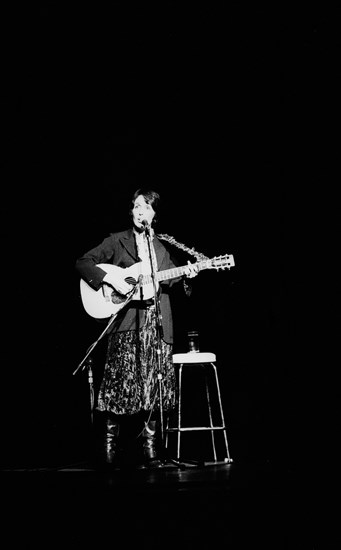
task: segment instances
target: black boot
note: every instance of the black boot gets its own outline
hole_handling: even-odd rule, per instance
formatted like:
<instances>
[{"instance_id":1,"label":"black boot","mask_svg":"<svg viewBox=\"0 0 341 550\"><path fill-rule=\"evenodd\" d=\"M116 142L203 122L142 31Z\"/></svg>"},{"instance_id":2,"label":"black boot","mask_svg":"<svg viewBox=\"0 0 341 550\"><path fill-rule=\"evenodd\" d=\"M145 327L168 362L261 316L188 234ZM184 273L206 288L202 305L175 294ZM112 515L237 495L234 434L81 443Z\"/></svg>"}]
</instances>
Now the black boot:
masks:
<instances>
[{"instance_id":1,"label":"black boot","mask_svg":"<svg viewBox=\"0 0 341 550\"><path fill-rule=\"evenodd\" d=\"M120 424L109 414L106 419L106 425L104 447L104 460L107 465L112 465L115 463L117 452L117 448L118 440L120 429Z\"/></svg>"},{"instance_id":2,"label":"black boot","mask_svg":"<svg viewBox=\"0 0 341 550\"><path fill-rule=\"evenodd\" d=\"M148 468L157 468L162 467L162 462L158 459L157 454L156 426L156 421L151 420L153 421L145 422L145 426L142 433L143 445L144 466Z\"/></svg>"}]
</instances>

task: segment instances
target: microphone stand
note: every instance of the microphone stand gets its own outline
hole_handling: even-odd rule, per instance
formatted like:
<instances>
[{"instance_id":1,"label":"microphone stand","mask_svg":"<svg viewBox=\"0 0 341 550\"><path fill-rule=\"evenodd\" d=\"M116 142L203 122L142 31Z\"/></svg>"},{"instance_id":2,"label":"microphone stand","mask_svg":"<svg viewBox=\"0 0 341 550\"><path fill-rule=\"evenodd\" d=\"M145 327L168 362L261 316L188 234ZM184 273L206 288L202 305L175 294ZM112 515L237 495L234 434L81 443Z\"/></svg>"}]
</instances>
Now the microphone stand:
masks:
<instances>
[{"instance_id":1,"label":"microphone stand","mask_svg":"<svg viewBox=\"0 0 341 550\"><path fill-rule=\"evenodd\" d=\"M93 424L94 395L93 377L93 373L92 369L93 361L92 357L90 355L96 346L99 342L105 335L120 311L121 311L132 298L136 290L135 285L129 292L126 296L126 300L122 304L118 311L110 317L108 322L105 328L97 339L88 349L84 357L77 367L73 373L74 376L78 371L82 367L83 372L87 367L88 371L88 379L90 391L90 404L91 424Z\"/></svg>"},{"instance_id":2,"label":"microphone stand","mask_svg":"<svg viewBox=\"0 0 341 550\"><path fill-rule=\"evenodd\" d=\"M156 312L156 322L157 344L157 360L159 399L160 421L161 444L162 450L161 462L165 463L167 462L166 458L164 428L163 394L162 389L163 389L162 380L163 380L162 373L162 346L161 342L163 334L161 309L157 291L155 271L152 254L151 244L150 225L144 224L148 247L151 270L151 277L153 285L154 295L154 300ZM168 461L178 466L182 469L186 469L185 464L168 457Z\"/></svg>"}]
</instances>

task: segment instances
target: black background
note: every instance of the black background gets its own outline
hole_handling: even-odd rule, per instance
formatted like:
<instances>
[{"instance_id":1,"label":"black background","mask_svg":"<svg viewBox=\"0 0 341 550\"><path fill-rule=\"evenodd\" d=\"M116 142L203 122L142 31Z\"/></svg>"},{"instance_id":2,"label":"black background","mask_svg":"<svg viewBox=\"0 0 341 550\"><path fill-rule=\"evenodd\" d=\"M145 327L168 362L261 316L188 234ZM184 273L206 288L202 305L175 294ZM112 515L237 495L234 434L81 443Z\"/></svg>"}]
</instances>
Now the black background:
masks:
<instances>
[{"instance_id":1,"label":"black background","mask_svg":"<svg viewBox=\"0 0 341 550\"><path fill-rule=\"evenodd\" d=\"M331 423L338 409L337 373L339 364L338 341L338 187L340 59L338 14L319 9L199 4L189 7L167 1L157 8L114 1L107 7L71 7L52 2L47 6L3 11L2 86L2 292L2 411L3 462L10 466L66 464L86 456L89 418L88 382L85 372L72 373L103 328L84 313L79 295L79 281L74 269L75 259L110 233L127 227L127 210L132 193L143 184L160 191L164 211L158 229L210 257L233 253L236 265L229 271L206 270L195 279L191 300L175 295L176 350L186 350L186 331L199 330L201 350L216 352L232 455L237 459L276 459L298 454L312 430L319 441L327 426L319 424L322 408ZM103 345L97 347L95 380L98 384ZM318 451L310 438L304 450L313 455Z\"/></svg>"}]
</instances>

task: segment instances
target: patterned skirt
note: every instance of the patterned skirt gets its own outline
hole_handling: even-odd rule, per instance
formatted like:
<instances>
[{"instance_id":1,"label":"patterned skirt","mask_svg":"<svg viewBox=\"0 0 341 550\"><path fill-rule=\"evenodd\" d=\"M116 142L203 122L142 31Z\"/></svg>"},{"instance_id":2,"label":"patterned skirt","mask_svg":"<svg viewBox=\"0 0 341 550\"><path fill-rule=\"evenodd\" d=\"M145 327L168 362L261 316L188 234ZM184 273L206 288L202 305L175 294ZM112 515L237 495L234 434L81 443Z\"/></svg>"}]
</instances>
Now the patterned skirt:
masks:
<instances>
[{"instance_id":1,"label":"patterned skirt","mask_svg":"<svg viewBox=\"0 0 341 550\"><path fill-rule=\"evenodd\" d=\"M131 415L144 411L159 410L160 404L160 388L158 376L159 367L158 365L156 321L155 309L153 306L146 309L146 321L143 327L138 331L117 332L109 335L106 362L98 396L97 410L111 412L118 415ZM172 345L161 340L161 371L162 405L164 411L170 411L175 407L177 399L176 377L172 359Z\"/></svg>"}]
</instances>

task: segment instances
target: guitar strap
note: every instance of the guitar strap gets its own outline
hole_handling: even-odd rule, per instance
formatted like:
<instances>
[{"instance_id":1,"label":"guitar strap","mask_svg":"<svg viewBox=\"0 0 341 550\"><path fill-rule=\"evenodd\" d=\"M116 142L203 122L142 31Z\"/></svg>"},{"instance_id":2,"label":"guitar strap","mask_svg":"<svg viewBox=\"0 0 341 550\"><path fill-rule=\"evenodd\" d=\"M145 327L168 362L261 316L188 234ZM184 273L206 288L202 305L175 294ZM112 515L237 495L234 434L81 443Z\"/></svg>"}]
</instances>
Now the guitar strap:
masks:
<instances>
[{"instance_id":1,"label":"guitar strap","mask_svg":"<svg viewBox=\"0 0 341 550\"><path fill-rule=\"evenodd\" d=\"M193 247L191 249L184 244L177 241L174 237L167 234L157 234L157 236L160 240L164 240L171 244L195 257L197 261L209 260L208 257L201 253L196 251ZM189 298L192 292L192 286L183 278L183 284L185 293Z\"/></svg>"},{"instance_id":2,"label":"guitar strap","mask_svg":"<svg viewBox=\"0 0 341 550\"><path fill-rule=\"evenodd\" d=\"M164 240L182 250L196 257L197 261L209 260L209 258L203 254L199 252L196 251L193 247L191 248L188 247L184 244L177 241L173 236L169 236L168 234L157 234L157 237L162 240Z\"/></svg>"}]
</instances>

